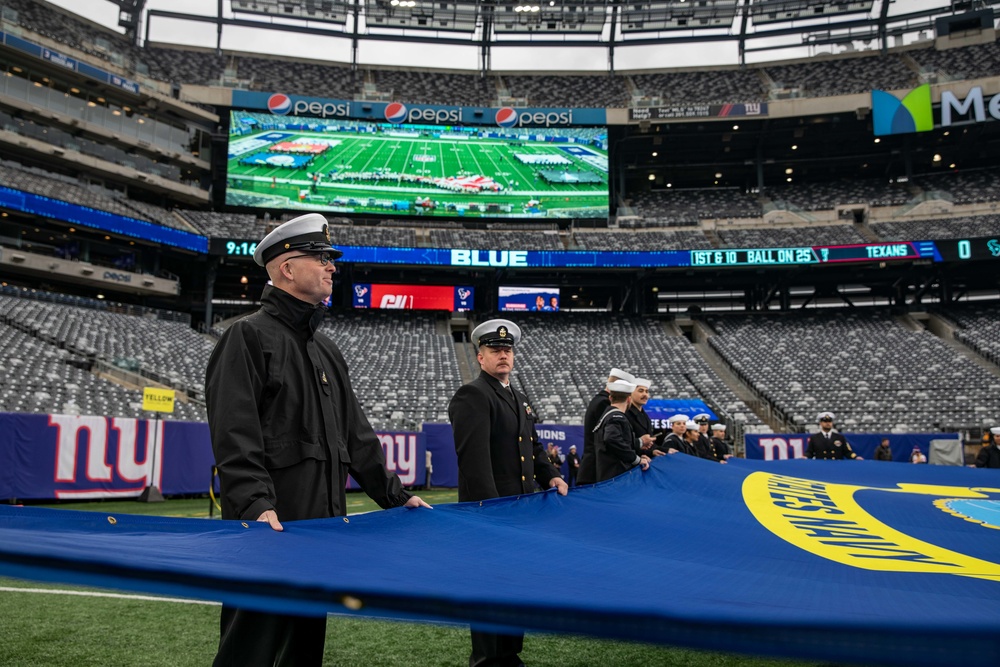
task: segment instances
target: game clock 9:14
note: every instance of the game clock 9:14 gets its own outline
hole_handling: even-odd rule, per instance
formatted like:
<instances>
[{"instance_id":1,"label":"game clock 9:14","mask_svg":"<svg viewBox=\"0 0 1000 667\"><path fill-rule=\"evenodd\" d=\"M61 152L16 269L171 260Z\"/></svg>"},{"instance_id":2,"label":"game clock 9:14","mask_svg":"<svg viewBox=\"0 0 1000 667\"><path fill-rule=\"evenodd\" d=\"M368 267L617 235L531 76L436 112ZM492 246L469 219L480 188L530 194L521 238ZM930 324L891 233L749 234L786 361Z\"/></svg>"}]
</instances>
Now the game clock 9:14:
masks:
<instances>
[{"instance_id":1,"label":"game clock 9:14","mask_svg":"<svg viewBox=\"0 0 1000 667\"><path fill-rule=\"evenodd\" d=\"M225 244L225 254L231 256L252 257L257 247L257 243L244 241L240 242L234 241L227 241Z\"/></svg>"}]
</instances>

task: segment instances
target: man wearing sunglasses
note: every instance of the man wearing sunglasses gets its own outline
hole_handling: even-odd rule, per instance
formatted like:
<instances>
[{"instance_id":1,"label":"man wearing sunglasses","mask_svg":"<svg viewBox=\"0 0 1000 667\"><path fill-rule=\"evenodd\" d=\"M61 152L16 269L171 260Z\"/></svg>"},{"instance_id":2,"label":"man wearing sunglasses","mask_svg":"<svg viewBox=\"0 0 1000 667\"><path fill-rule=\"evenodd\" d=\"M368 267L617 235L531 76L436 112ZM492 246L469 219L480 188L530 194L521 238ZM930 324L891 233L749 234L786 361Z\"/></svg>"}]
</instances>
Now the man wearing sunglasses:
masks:
<instances>
[{"instance_id":1,"label":"man wearing sunglasses","mask_svg":"<svg viewBox=\"0 0 1000 667\"><path fill-rule=\"evenodd\" d=\"M223 518L267 523L273 531L283 531L282 522L346 515L345 483L348 472L380 507L428 507L421 499L406 492L397 476L386 471L383 450L353 391L344 358L334 342L318 331L325 311L320 304L331 295L336 260L342 253L331 245L326 218L318 214L306 214L280 225L262 240L253 256L257 264L265 268L271 282L263 291L260 310L228 327L212 354L206 374L206 398L212 445L221 482ZM327 618L264 613L224 605L221 612L220 643L214 665L322 665Z\"/></svg>"}]
</instances>

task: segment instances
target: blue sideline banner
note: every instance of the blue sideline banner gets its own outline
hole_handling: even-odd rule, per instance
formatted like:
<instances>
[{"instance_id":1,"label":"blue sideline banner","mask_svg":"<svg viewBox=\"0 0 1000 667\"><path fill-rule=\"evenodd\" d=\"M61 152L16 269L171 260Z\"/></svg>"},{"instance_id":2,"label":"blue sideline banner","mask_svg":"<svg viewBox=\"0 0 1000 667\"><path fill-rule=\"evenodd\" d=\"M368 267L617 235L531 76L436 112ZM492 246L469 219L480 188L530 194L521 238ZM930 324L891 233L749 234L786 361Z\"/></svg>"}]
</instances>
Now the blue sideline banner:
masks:
<instances>
[{"instance_id":1,"label":"blue sideline banner","mask_svg":"<svg viewBox=\"0 0 1000 667\"><path fill-rule=\"evenodd\" d=\"M698 414L707 413L713 422L717 419L716 414L701 399L650 399L643 408L651 420L653 429L666 432L671 431L666 421L674 415L681 414L691 418Z\"/></svg>"},{"instance_id":2,"label":"blue sideline banner","mask_svg":"<svg viewBox=\"0 0 1000 667\"><path fill-rule=\"evenodd\" d=\"M929 456L931 440L960 440L958 433L908 434L861 434L843 433L856 454L866 459L873 459L876 447L880 446L882 438L889 438L892 460L896 462L909 462L914 449L919 449L925 456ZM810 434L806 433L792 434L745 434L746 458L766 461L800 458L804 457Z\"/></svg>"},{"instance_id":3,"label":"blue sideline banner","mask_svg":"<svg viewBox=\"0 0 1000 667\"><path fill-rule=\"evenodd\" d=\"M426 449L431 452L433 464L432 485L434 486L454 488L458 486L458 465L451 425L447 423L423 423L422 430L426 438ZM550 443L556 445L562 458L569 453L569 446L576 445L578 455L583 456L583 427L579 425L563 425L540 423L535 426L541 444L547 448ZM560 472L565 476L568 470L564 460Z\"/></svg>"},{"instance_id":4,"label":"blue sideline banner","mask_svg":"<svg viewBox=\"0 0 1000 667\"><path fill-rule=\"evenodd\" d=\"M0 499L101 499L138 497L148 485L155 485L166 495L207 493L214 461L208 425L202 422L164 421L117 417L0 413L0 433L7 434L0 442ZM425 436L420 432L376 432L386 454L387 468L399 475L404 486L419 486L425 482ZM349 480L347 488L358 488Z\"/></svg>"}]
</instances>

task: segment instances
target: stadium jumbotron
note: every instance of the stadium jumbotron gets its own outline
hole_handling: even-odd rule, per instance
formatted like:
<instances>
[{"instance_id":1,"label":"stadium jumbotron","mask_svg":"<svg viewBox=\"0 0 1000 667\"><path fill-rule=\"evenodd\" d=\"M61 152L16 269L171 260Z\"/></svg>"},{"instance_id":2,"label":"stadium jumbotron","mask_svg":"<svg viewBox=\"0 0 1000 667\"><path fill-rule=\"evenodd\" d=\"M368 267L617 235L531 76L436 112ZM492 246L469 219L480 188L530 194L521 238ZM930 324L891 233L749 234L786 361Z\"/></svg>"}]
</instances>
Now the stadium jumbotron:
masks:
<instances>
[{"instance_id":1,"label":"stadium jumbotron","mask_svg":"<svg viewBox=\"0 0 1000 667\"><path fill-rule=\"evenodd\" d=\"M195 9L172 0L2 0L0 11L0 440L0 539L0 575L73 584L45 595L21 579L4 579L0 600L15 612L0 662L47 665L135 663L138 648L88 637L144 636L150 664L206 664L217 647L218 610L151 600L87 597L91 585L312 613L362 614L332 620L325 663L452 664L467 662L470 621L529 635L522 656L531 664L684 664L783 665L777 658L885 665L996 665L1000 654L989 611L997 606L997 486L975 462L993 462L992 428L1000 427L1000 167L998 2L941 0L716 0L628 4L573 0L540 3L230 0ZM204 523L221 507L206 405L206 369L222 335L259 308L270 278L253 260L261 240L282 223L306 213L321 213L340 258L308 265L333 285L312 327L337 344L361 410L399 483L444 509L430 516L390 510L272 535L256 522ZM522 330L510 383L551 462L569 480L570 445L583 454L586 409L616 367L649 383L649 436L666 431L676 415L708 414L734 455L724 464L674 453L601 486L456 505L459 468L448 405L481 371L471 332L493 317L512 320ZM863 461L806 461L819 415L833 413L836 430ZM275 555L272 538L291 537L296 559L246 565L246 579L229 579L237 559L212 556L223 532L229 553ZM525 542L541 566L514 585L504 549ZM601 557L640 568L601 573L600 590L579 588ZM73 644L46 643L83 617L117 622L76 632ZM401 633L364 613L429 621ZM349 514L379 509L350 482ZM303 562L314 554L330 567L316 586ZM134 506L186 520L126 518ZM524 601L548 587L560 591L552 606ZM478 564L496 560L497 577L479 578ZM98 511L63 514L20 504Z\"/></svg>"}]
</instances>

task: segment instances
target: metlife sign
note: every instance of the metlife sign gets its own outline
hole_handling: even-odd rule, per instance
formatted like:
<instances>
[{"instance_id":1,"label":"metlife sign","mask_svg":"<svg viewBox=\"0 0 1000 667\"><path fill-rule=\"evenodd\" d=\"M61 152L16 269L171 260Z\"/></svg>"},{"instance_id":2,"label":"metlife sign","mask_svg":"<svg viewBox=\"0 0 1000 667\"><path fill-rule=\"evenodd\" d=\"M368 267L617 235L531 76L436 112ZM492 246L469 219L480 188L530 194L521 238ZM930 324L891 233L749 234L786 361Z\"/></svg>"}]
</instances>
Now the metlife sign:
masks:
<instances>
[{"instance_id":1,"label":"metlife sign","mask_svg":"<svg viewBox=\"0 0 1000 667\"><path fill-rule=\"evenodd\" d=\"M955 125L979 123L1000 119L1000 93L987 97L980 86L973 86L963 98L947 88L941 91L939 109L936 115L932 102L930 85L925 84L900 96L885 91L875 90L871 91L873 124L873 132L877 136L923 132Z\"/></svg>"},{"instance_id":2,"label":"metlife sign","mask_svg":"<svg viewBox=\"0 0 1000 667\"><path fill-rule=\"evenodd\" d=\"M232 104L234 108L259 110L282 116L299 116L328 119L354 119L401 124L470 125L489 125L503 128L534 127L602 126L607 122L606 109L483 107L471 107L406 104L399 102L370 102L327 99L281 93L268 93L245 91L232 91Z\"/></svg>"}]
</instances>

